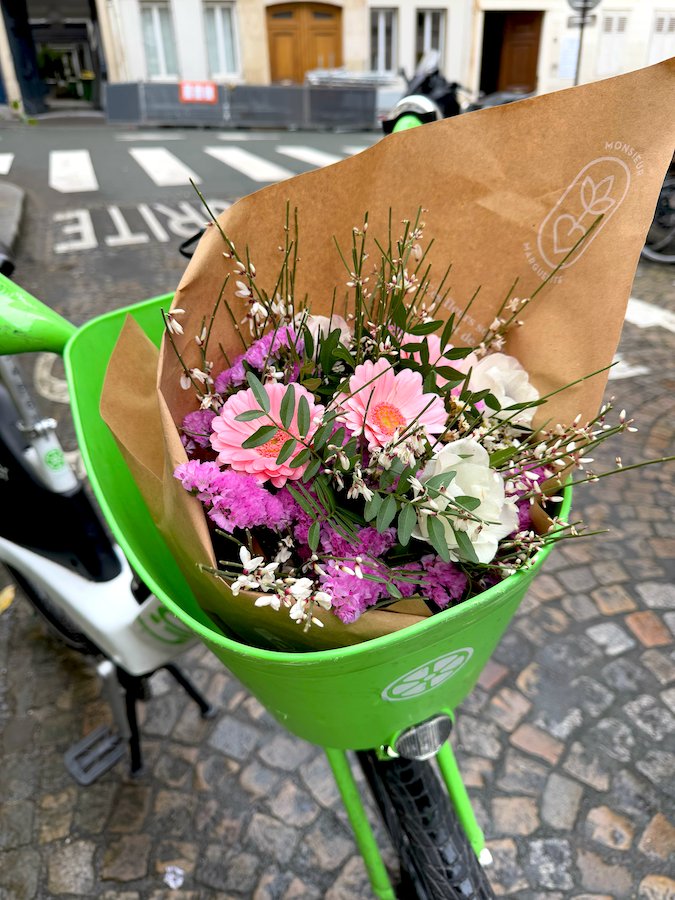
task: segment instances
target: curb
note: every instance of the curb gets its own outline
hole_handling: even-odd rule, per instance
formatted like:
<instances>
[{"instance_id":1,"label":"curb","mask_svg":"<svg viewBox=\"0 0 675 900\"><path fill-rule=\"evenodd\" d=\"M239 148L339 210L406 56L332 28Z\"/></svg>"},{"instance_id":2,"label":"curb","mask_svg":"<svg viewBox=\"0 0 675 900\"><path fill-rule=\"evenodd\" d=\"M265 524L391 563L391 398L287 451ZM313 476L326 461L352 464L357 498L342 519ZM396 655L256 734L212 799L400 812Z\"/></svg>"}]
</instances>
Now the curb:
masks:
<instances>
[{"instance_id":1,"label":"curb","mask_svg":"<svg viewBox=\"0 0 675 900\"><path fill-rule=\"evenodd\" d=\"M0 242L14 252L22 221L25 192L22 188L3 181L0 185Z\"/></svg>"}]
</instances>

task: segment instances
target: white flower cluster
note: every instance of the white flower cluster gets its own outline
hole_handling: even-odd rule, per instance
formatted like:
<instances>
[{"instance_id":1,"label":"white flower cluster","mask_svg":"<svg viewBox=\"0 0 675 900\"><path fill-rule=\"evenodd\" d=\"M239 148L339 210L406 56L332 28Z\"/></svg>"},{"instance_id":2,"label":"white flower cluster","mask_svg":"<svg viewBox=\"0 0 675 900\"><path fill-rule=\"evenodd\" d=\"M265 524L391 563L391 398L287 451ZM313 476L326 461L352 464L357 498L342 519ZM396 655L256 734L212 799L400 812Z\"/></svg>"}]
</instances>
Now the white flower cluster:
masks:
<instances>
[{"instance_id":1,"label":"white flower cluster","mask_svg":"<svg viewBox=\"0 0 675 900\"><path fill-rule=\"evenodd\" d=\"M240 556L243 572L230 585L233 595L237 596L242 589L261 592L265 595L255 599L255 607L269 606L278 612L282 604L289 609L289 617L297 623L309 621L322 627L323 623L310 613L314 603L327 610L331 610L331 598L329 594L315 590L312 580L306 577L296 578L290 575L278 577L276 572L279 562L274 562L264 565L265 561L263 557L253 557L245 547L240 547Z\"/></svg>"}]
</instances>

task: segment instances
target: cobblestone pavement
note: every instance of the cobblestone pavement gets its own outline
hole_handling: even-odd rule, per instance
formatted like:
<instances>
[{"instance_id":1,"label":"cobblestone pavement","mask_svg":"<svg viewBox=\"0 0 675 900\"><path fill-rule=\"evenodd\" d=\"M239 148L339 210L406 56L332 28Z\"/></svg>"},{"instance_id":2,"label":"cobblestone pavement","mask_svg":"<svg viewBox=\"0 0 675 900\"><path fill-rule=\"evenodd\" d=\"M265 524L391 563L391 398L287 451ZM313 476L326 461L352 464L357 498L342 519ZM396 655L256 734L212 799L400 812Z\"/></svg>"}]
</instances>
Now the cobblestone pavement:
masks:
<instances>
[{"instance_id":1,"label":"cobblestone pavement","mask_svg":"<svg viewBox=\"0 0 675 900\"><path fill-rule=\"evenodd\" d=\"M495 861L489 873L497 894L532 900L675 899L675 473L674 464L629 473L577 490L574 507L592 529L612 528L608 534L566 543L551 556L458 717L453 738L464 776ZM0 617L0 662L6 690L0 716L3 752L0 773L0 899L29 900L60 896L109 900L363 900L372 896L323 752L288 735L209 653L199 646L188 653L183 664L219 710L215 720L200 720L195 707L163 673L152 678L152 697L142 710L146 775L133 781L122 764L88 788L76 785L64 769L63 750L111 716L90 663L59 646L37 622L26 601L19 597ZM608 453L596 455L596 471L612 468L617 451L625 464L675 452L675 334L660 327L642 328L626 324L620 349L627 364L649 367L650 373L610 383L611 390L634 415L641 430ZM675 269L642 266L635 281L634 296L675 311ZM170 890L171 865L184 871L184 882Z\"/></svg>"}]
</instances>

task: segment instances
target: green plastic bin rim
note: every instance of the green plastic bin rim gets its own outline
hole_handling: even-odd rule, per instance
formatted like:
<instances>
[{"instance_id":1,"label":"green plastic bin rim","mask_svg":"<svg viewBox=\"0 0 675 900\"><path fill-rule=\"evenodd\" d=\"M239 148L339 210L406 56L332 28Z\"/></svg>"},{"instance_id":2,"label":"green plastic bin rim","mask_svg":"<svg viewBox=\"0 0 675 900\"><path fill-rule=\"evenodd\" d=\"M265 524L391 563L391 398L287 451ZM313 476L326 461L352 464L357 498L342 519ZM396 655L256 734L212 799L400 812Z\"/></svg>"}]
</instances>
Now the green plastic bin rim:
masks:
<instances>
[{"instance_id":1,"label":"green plastic bin rim","mask_svg":"<svg viewBox=\"0 0 675 900\"><path fill-rule=\"evenodd\" d=\"M119 527L110 506L85 442L81 447L82 455L92 487L108 523L129 562L157 598L173 613L205 641L225 648L237 654L267 661L305 663L327 661L333 657L341 659L394 644L404 636L409 637L419 635L462 612L467 612L498 598L509 587L514 587L518 581L529 577L533 568L539 569L552 549L552 544L539 550L528 567L517 572L483 592L444 611L426 618L423 621L383 636L354 644L329 650L307 651L272 651L235 641L207 627L184 611L182 607L164 592L137 557L133 546ZM71 369L70 348L89 331L104 321L118 319L150 304L173 299L173 295L162 295L147 301L119 309L95 318L84 324L69 340L64 350L64 359L67 373ZM564 522L570 510L572 491L570 485L564 489L564 498L559 514ZM71 404L76 423L82 421L79 415L77 393L72 391Z\"/></svg>"}]
</instances>

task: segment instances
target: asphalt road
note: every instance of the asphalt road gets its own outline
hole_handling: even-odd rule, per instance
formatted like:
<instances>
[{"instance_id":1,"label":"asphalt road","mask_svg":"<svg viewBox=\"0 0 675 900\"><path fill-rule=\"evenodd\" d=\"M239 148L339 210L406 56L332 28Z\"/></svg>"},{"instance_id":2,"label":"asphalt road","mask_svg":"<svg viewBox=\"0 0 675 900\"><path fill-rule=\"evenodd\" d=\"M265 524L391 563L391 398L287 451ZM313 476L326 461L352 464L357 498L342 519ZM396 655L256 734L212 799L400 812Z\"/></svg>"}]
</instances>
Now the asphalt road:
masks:
<instances>
[{"instance_id":1,"label":"asphalt road","mask_svg":"<svg viewBox=\"0 0 675 900\"><path fill-rule=\"evenodd\" d=\"M155 130L127 131L91 123L63 126L7 126L0 133L0 176L26 189L27 203L15 280L78 324L112 308L174 290L186 262L178 255L178 245L198 230L207 217L189 180L192 176L216 213L222 211L229 203L270 183L342 159L371 145L380 136L375 132L342 134Z\"/></svg>"}]
</instances>

